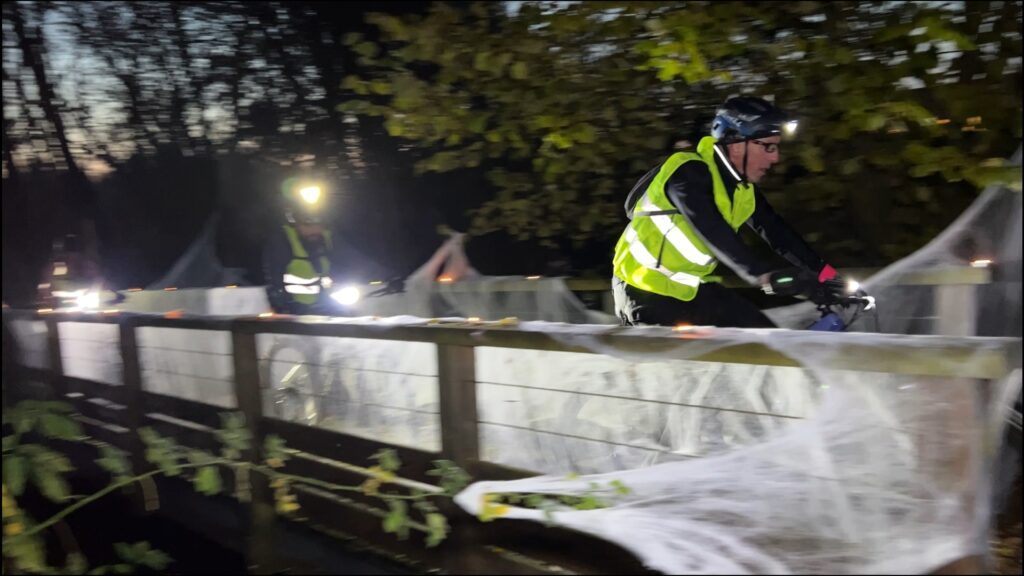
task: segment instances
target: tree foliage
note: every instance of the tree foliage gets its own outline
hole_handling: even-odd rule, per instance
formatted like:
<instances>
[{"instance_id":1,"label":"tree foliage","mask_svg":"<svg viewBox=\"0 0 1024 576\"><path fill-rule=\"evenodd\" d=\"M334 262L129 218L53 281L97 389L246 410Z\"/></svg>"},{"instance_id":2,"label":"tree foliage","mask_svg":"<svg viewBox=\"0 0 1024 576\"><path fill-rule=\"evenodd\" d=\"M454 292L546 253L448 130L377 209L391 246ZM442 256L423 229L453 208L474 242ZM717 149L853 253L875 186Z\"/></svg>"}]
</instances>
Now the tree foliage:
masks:
<instances>
[{"instance_id":1,"label":"tree foliage","mask_svg":"<svg viewBox=\"0 0 1024 576\"><path fill-rule=\"evenodd\" d=\"M381 34L377 42L354 33L345 38L367 73L345 77L344 84L354 98L343 109L383 120L390 135L407 140L419 151L417 169L424 173L486 168L496 192L475 211L475 233L502 230L519 239L552 243L569 236L578 243L615 240L625 220L620 205L632 183L686 139L693 145L706 130L715 106L731 94L752 93L766 96L798 114L803 124L798 139L784 146L784 161L764 187L775 206L827 254L863 260L890 260L918 246L952 219L984 184L1000 181L1020 182L1020 171L1002 165L1021 137L1021 4L1012 2L908 3L795 2L774 4L719 2L653 3L543 3L434 5L427 16L369 15Z\"/></svg>"}]
</instances>

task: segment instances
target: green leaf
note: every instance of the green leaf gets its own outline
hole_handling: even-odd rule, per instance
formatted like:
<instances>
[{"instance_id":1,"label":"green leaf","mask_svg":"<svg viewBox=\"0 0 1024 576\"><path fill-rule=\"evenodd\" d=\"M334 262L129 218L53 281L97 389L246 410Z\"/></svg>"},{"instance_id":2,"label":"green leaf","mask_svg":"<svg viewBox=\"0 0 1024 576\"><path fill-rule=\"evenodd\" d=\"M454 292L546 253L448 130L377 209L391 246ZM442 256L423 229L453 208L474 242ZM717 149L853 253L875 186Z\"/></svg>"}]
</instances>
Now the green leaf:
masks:
<instances>
[{"instance_id":1,"label":"green leaf","mask_svg":"<svg viewBox=\"0 0 1024 576\"><path fill-rule=\"evenodd\" d=\"M75 440L80 439L84 436L81 427L77 422L66 416L52 413L44 413L39 416L38 425L40 433L49 438L65 440Z\"/></svg>"},{"instance_id":2,"label":"green leaf","mask_svg":"<svg viewBox=\"0 0 1024 576\"><path fill-rule=\"evenodd\" d=\"M41 467L33 467L31 474L33 481L43 495L52 501L57 502L61 502L67 499L70 494L69 486L63 476L51 468Z\"/></svg>"},{"instance_id":3,"label":"green leaf","mask_svg":"<svg viewBox=\"0 0 1024 576\"><path fill-rule=\"evenodd\" d=\"M480 51L475 54L474 58L473 67L477 71L484 71L488 70L490 54L484 51Z\"/></svg>"},{"instance_id":4,"label":"green leaf","mask_svg":"<svg viewBox=\"0 0 1024 576\"><path fill-rule=\"evenodd\" d=\"M353 48L354 51L361 56L368 58L372 58L378 55L378 48L375 43L368 41L364 41L356 44Z\"/></svg>"},{"instance_id":5,"label":"green leaf","mask_svg":"<svg viewBox=\"0 0 1024 576\"><path fill-rule=\"evenodd\" d=\"M19 455L3 456L3 482L11 491L15 496L20 496L23 492L28 475L25 458Z\"/></svg>"},{"instance_id":6,"label":"green leaf","mask_svg":"<svg viewBox=\"0 0 1024 576\"><path fill-rule=\"evenodd\" d=\"M401 463L394 449L381 449L372 455L371 459L376 460L381 469L387 472L397 472L401 465Z\"/></svg>"},{"instance_id":7,"label":"green leaf","mask_svg":"<svg viewBox=\"0 0 1024 576\"><path fill-rule=\"evenodd\" d=\"M370 90L373 94L382 95L390 95L392 92L392 88L391 84L385 81L379 80L374 80L370 82Z\"/></svg>"},{"instance_id":8,"label":"green leaf","mask_svg":"<svg viewBox=\"0 0 1024 576\"><path fill-rule=\"evenodd\" d=\"M470 482L471 477L460 467L448 460L434 460L434 468L426 473L440 478L439 486L443 489L445 494L453 496L462 490Z\"/></svg>"},{"instance_id":9,"label":"green leaf","mask_svg":"<svg viewBox=\"0 0 1024 576\"><path fill-rule=\"evenodd\" d=\"M545 503L546 499L543 495L537 494L529 494L525 499L525 503L527 507L535 509L539 509L543 508Z\"/></svg>"},{"instance_id":10,"label":"green leaf","mask_svg":"<svg viewBox=\"0 0 1024 576\"><path fill-rule=\"evenodd\" d=\"M9 411L4 420L12 423L16 433L20 435L26 434L32 429L35 424L37 413L33 410L28 409L20 405Z\"/></svg>"},{"instance_id":11,"label":"green leaf","mask_svg":"<svg viewBox=\"0 0 1024 576\"><path fill-rule=\"evenodd\" d=\"M618 494L623 496L628 495L633 491L620 480L611 480L610 485L616 492Z\"/></svg>"},{"instance_id":12,"label":"green leaf","mask_svg":"<svg viewBox=\"0 0 1024 576\"><path fill-rule=\"evenodd\" d=\"M155 570L161 570L165 569L171 560L167 554L157 549L153 549L148 542L142 541L130 545L123 542L115 543L114 546L115 551L124 564L114 566L114 571L119 573L117 566L140 566L149 568Z\"/></svg>"},{"instance_id":13,"label":"green leaf","mask_svg":"<svg viewBox=\"0 0 1024 576\"><path fill-rule=\"evenodd\" d=\"M800 150L799 155L800 159L805 167L812 172L818 173L824 171L824 163L819 148L808 146Z\"/></svg>"},{"instance_id":14,"label":"green leaf","mask_svg":"<svg viewBox=\"0 0 1024 576\"><path fill-rule=\"evenodd\" d=\"M73 471L74 467L65 455L38 444L26 444L20 447L22 453L30 459L33 471L41 469L45 469L57 473L65 473Z\"/></svg>"},{"instance_id":15,"label":"green leaf","mask_svg":"<svg viewBox=\"0 0 1024 576\"><path fill-rule=\"evenodd\" d=\"M601 500L591 495L585 495L580 500L580 502L575 505L575 508L579 510L593 510L607 507L607 505Z\"/></svg>"},{"instance_id":16,"label":"green leaf","mask_svg":"<svg viewBox=\"0 0 1024 576\"><path fill-rule=\"evenodd\" d=\"M221 413L222 428L216 431L215 434L226 449L232 450L231 454L239 454L236 457L228 456L229 458L236 459L241 456L239 453L244 452L249 450L251 446L251 432L246 426L244 416L240 413Z\"/></svg>"},{"instance_id":17,"label":"green leaf","mask_svg":"<svg viewBox=\"0 0 1024 576\"><path fill-rule=\"evenodd\" d=\"M389 500L390 511L383 521L383 530L387 533L393 533L399 536L400 539L404 539L407 535L408 531L407 525L408 521L407 506L405 502L400 500Z\"/></svg>"},{"instance_id":18,"label":"green leaf","mask_svg":"<svg viewBox=\"0 0 1024 576\"><path fill-rule=\"evenodd\" d=\"M134 546L128 544L123 542L118 542L113 545L116 554L118 558L126 562L135 564L136 559L136 554Z\"/></svg>"},{"instance_id":19,"label":"green leaf","mask_svg":"<svg viewBox=\"0 0 1024 576\"><path fill-rule=\"evenodd\" d=\"M128 460L127 455L124 451L110 445L104 444L99 447L100 458L96 459L96 463L102 469L110 473L116 478L120 479L129 476L131 472L131 466Z\"/></svg>"},{"instance_id":20,"label":"green leaf","mask_svg":"<svg viewBox=\"0 0 1024 576\"><path fill-rule=\"evenodd\" d=\"M159 434L149 427L144 427L139 429L138 433L144 444L150 446L159 442L160 438Z\"/></svg>"},{"instance_id":21,"label":"green leaf","mask_svg":"<svg viewBox=\"0 0 1024 576\"><path fill-rule=\"evenodd\" d=\"M45 548L41 539L36 536L12 539L4 538L3 547L3 554L5 558L11 558L20 570L31 573L50 573L54 569L46 567L45 554ZM31 528L26 525L26 529Z\"/></svg>"},{"instance_id":22,"label":"green leaf","mask_svg":"<svg viewBox=\"0 0 1024 576\"><path fill-rule=\"evenodd\" d=\"M187 454L187 457L190 463L194 465L201 466L206 465L215 459L212 455L205 451L197 449L190 449Z\"/></svg>"},{"instance_id":23,"label":"green leaf","mask_svg":"<svg viewBox=\"0 0 1024 576\"><path fill-rule=\"evenodd\" d=\"M509 68L510 76L514 79L519 80L523 80L527 79L528 75L528 67L526 63L519 61L521 62L516 62Z\"/></svg>"},{"instance_id":24,"label":"green leaf","mask_svg":"<svg viewBox=\"0 0 1024 576\"><path fill-rule=\"evenodd\" d=\"M428 530L426 542L426 547L434 547L441 543L446 537L448 533L448 526L447 519L442 515L438 513L428 513L425 518Z\"/></svg>"},{"instance_id":25,"label":"green leaf","mask_svg":"<svg viewBox=\"0 0 1024 576\"><path fill-rule=\"evenodd\" d=\"M72 552L67 555L64 572L68 574L83 574L89 569L85 557L80 553L76 552Z\"/></svg>"},{"instance_id":26,"label":"green leaf","mask_svg":"<svg viewBox=\"0 0 1024 576\"><path fill-rule=\"evenodd\" d=\"M266 437L264 444L264 454L266 459L278 459L284 461L290 457L286 449L285 441L277 435L271 434Z\"/></svg>"},{"instance_id":27,"label":"green leaf","mask_svg":"<svg viewBox=\"0 0 1024 576\"><path fill-rule=\"evenodd\" d=\"M196 490L202 494L207 495L217 495L222 489L222 481L218 469L214 466L206 466L199 469L194 479L194 485Z\"/></svg>"}]
</instances>

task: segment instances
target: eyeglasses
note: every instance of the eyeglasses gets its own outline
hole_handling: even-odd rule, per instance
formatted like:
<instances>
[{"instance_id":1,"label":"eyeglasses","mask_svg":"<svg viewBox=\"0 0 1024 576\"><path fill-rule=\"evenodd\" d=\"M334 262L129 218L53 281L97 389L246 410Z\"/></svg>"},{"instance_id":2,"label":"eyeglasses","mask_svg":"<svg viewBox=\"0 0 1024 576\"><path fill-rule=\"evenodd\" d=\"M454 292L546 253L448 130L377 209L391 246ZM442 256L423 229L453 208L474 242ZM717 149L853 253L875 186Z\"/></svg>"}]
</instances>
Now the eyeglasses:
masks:
<instances>
[{"instance_id":1,"label":"eyeglasses","mask_svg":"<svg viewBox=\"0 0 1024 576\"><path fill-rule=\"evenodd\" d=\"M750 140L750 142L758 145L763 147L766 153L774 153L779 151L779 143L768 143L757 140Z\"/></svg>"}]
</instances>

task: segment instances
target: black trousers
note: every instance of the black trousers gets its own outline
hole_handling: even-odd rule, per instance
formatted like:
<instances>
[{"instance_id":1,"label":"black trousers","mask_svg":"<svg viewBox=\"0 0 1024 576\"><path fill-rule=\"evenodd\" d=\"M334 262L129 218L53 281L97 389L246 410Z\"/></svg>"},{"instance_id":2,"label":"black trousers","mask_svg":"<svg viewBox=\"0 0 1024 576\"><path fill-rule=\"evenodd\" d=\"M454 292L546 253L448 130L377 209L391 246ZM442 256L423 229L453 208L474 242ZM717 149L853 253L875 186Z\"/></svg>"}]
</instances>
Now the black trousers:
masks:
<instances>
[{"instance_id":1,"label":"black trousers","mask_svg":"<svg viewBox=\"0 0 1024 576\"><path fill-rule=\"evenodd\" d=\"M623 326L653 325L674 326L684 323L695 325L709 325L721 327L756 328L772 328L777 327L756 306L733 291L715 283L701 285L695 298L688 302L638 289L613 276L612 283L616 314Z\"/></svg>"}]
</instances>

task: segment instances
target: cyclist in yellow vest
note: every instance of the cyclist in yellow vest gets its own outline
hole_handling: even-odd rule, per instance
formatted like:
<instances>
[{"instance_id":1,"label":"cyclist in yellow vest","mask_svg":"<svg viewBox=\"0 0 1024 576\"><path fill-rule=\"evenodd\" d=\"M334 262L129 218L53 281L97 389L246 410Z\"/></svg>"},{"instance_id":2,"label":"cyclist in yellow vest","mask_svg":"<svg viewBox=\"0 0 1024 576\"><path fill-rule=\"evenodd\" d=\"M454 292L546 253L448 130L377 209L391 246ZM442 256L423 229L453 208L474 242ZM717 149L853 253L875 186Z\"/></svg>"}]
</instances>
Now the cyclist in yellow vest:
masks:
<instances>
[{"instance_id":1,"label":"cyclist in yellow vest","mask_svg":"<svg viewBox=\"0 0 1024 576\"><path fill-rule=\"evenodd\" d=\"M717 110L710 135L701 139L695 152L676 153L646 174L628 195L625 208L630 221L617 243L613 262L614 274L612 282L617 314L623 325L710 325L727 327L771 327L775 325L752 303L718 284L706 280L721 261L752 285L765 286L768 274L779 267L757 259L739 237L739 228L745 223L756 231L775 252L800 269L812 284L828 287L839 285L835 270L782 221L755 186L779 159L781 136L795 132L796 123L784 112L762 98L744 96L729 99Z\"/></svg>"},{"instance_id":2,"label":"cyclist in yellow vest","mask_svg":"<svg viewBox=\"0 0 1024 576\"><path fill-rule=\"evenodd\" d=\"M331 234L323 225L324 196L322 188L316 184L289 179L283 187L286 220L277 233L268 238L264 247L263 266L268 298L274 312L286 314L323 314L331 308L330 289L333 283L331 276L331 261L333 250Z\"/></svg>"}]
</instances>

